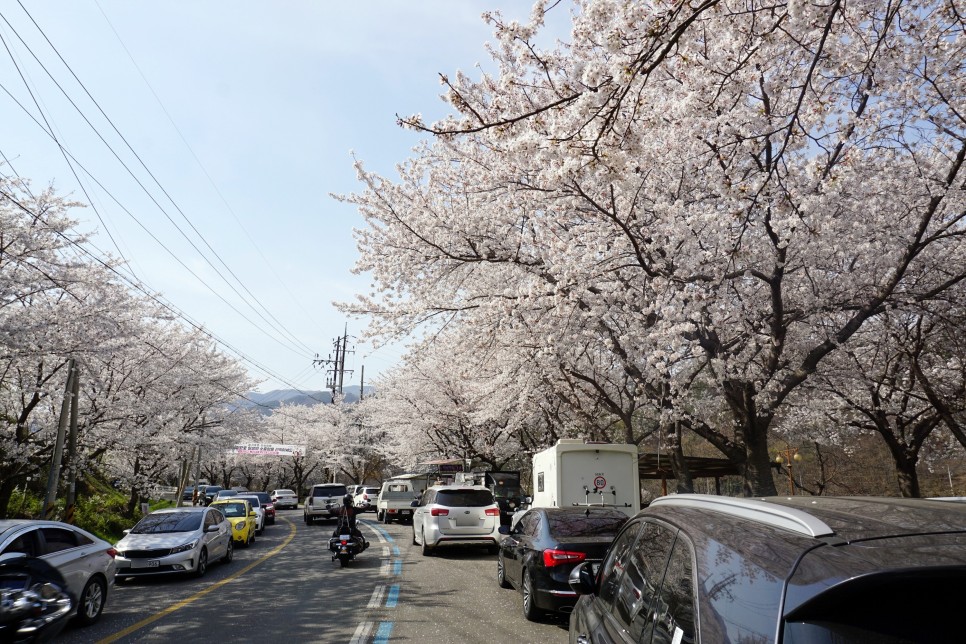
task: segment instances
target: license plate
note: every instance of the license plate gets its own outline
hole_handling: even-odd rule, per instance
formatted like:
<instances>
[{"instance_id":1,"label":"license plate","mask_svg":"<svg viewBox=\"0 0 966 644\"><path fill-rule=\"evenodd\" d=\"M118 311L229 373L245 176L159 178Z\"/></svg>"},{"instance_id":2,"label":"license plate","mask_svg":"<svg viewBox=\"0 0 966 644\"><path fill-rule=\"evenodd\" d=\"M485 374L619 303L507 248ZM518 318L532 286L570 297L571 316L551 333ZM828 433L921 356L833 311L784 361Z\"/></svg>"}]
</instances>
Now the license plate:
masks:
<instances>
[{"instance_id":1,"label":"license plate","mask_svg":"<svg viewBox=\"0 0 966 644\"><path fill-rule=\"evenodd\" d=\"M340 535L340 540L345 541L349 541L351 537L349 536L351 535Z\"/></svg>"},{"instance_id":2,"label":"license plate","mask_svg":"<svg viewBox=\"0 0 966 644\"><path fill-rule=\"evenodd\" d=\"M148 560L146 563L146 567L152 568L155 567L159 567L159 560Z\"/></svg>"}]
</instances>

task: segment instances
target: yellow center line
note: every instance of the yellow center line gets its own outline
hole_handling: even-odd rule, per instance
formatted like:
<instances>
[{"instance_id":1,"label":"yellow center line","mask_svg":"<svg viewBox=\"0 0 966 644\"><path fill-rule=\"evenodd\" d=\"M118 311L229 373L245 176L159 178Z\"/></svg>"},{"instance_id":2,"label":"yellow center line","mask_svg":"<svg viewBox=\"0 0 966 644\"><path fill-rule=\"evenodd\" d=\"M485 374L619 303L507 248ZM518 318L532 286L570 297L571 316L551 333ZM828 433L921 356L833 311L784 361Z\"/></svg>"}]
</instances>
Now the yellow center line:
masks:
<instances>
[{"instance_id":1,"label":"yellow center line","mask_svg":"<svg viewBox=\"0 0 966 644\"><path fill-rule=\"evenodd\" d=\"M243 575L256 566L279 553L294 539L296 532L295 524L286 518L278 517L289 524L290 530L289 534L283 542L257 560L249 564L235 573L217 582L189 597L149 617L103 639L98 641L97 644L107 644L115 642L143 628L152 623L193 603L199 599Z\"/></svg>"}]
</instances>

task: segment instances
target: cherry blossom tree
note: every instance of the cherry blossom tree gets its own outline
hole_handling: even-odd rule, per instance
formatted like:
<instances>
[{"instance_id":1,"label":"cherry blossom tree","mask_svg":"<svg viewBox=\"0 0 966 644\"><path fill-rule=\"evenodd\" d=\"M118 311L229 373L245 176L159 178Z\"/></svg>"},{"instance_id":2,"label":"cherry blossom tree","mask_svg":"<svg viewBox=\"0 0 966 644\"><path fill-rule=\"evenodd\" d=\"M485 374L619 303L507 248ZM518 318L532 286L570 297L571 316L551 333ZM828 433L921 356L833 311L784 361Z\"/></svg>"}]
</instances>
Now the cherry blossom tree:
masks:
<instances>
[{"instance_id":1,"label":"cherry blossom tree","mask_svg":"<svg viewBox=\"0 0 966 644\"><path fill-rule=\"evenodd\" d=\"M430 125L413 116L402 123L431 135L400 168L398 181L382 178L357 165L364 192L342 198L357 205L369 225L357 234L362 257L356 268L373 276L374 289L346 309L374 316L373 334L396 334L431 325L498 327L504 319L515 319L548 346L599 342L661 413L710 442L742 469L747 495L774 493L768 437L786 402L862 329L890 309L939 299L966 276L963 235L966 134L964 23L954 1L898 2L640 2L578 0L570 42L545 51L534 44L549 3L537 3L530 22L522 25L491 14L497 43L489 49L497 72L442 78L454 114Z\"/></svg>"}]
</instances>

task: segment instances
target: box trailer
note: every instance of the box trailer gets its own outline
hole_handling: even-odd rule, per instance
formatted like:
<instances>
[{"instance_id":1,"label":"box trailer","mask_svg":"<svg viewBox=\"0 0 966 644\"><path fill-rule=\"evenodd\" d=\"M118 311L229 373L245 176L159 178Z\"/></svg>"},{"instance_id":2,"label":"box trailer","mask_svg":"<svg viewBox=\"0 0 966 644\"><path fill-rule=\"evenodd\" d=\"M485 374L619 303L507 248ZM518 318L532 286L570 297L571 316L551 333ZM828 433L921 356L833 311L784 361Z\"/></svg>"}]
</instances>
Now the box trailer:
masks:
<instances>
[{"instance_id":1,"label":"box trailer","mask_svg":"<svg viewBox=\"0 0 966 644\"><path fill-rule=\"evenodd\" d=\"M532 459L533 467L532 507L604 506L616 508L632 516L640 510L640 483L637 446L632 444L596 443L573 439L560 439L554 446L535 454Z\"/></svg>"}]
</instances>

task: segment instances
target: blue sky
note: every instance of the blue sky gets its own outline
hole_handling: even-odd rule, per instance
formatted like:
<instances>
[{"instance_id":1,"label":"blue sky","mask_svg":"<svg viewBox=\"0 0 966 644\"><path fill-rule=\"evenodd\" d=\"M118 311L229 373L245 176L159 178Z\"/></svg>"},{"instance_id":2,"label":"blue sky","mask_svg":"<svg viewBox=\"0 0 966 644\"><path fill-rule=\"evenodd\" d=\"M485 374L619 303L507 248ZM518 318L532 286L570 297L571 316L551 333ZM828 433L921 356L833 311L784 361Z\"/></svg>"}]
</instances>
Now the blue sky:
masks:
<instances>
[{"instance_id":1,"label":"blue sky","mask_svg":"<svg viewBox=\"0 0 966 644\"><path fill-rule=\"evenodd\" d=\"M445 113L437 74L469 71L487 59L483 44L493 38L479 14L498 8L509 18L527 19L530 2L441 0L324 2L66 0L37 3L0 0L0 85L0 150L20 176L94 206L73 212L85 230L98 230L94 245L117 254L106 227L137 277L247 358L262 391L278 388L325 389L325 374L311 365L314 352L326 357L347 323L350 336L361 334L365 321L345 319L331 304L367 290L368 278L350 274L357 254L351 231L362 223L355 210L328 197L359 189L352 167L352 151L371 169L390 175L417 142L417 135L397 127L394 116L421 112L429 121ZM345 382L358 385L363 364L367 382L399 361L400 345L377 349L357 343L345 366L356 370ZM42 123L35 100L63 146L87 171L75 166L80 185L54 141L16 102ZM120 162L87 124L33 56L37 57L120 157ZM563 38L569 9L560 6L553 28ZM191 245L169 220L175 221L209 261ZM218 276L219 271L234 283L239 295ZM109 118L102 115L70 70Z\"/></svg>"}]
</instances>

